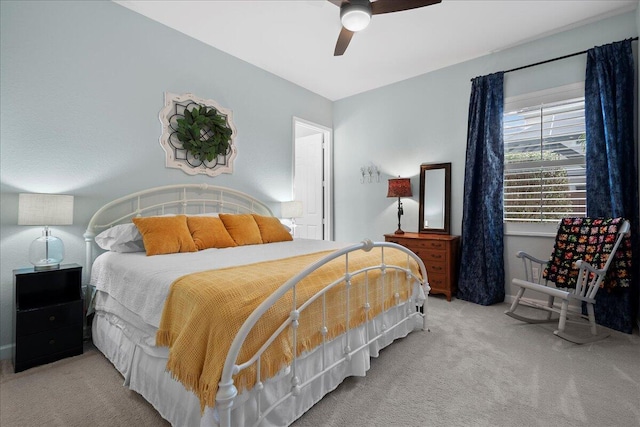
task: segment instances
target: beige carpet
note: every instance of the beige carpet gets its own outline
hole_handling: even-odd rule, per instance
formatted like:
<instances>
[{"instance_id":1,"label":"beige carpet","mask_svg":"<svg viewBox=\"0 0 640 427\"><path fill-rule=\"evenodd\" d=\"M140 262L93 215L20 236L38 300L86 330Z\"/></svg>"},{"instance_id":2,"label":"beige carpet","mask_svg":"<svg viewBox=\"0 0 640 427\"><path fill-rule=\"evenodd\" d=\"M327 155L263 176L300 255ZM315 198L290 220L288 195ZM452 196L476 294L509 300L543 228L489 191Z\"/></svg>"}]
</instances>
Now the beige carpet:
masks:
<instances>
[{"instance_id":1,"label":"beige carpet","mask_svg":"<svg viewBox=\"0 0 640 427\"><path fill-rule=\"evenodd\" d=\"M13 367L9 361L3 361L0 382L0 427L47 427L51 426L70 427L103 427L126 426L135 427L170 426L167 422L138 394L123 387L123 378L103 355L92 346L87 346L83 355L73 357L13 374Z\"/></svg>"},{"instance_id":2,"label":"beige carpet","mask_svg":"<svg viewBox=\"0 0 640 427\"><path fill-rule=\"evenodd\" d=\"M450 304L440 297L430 297L429 315L430 331L414 333L384 350L378 359L374 359L367 378L349 378L295 423L295 427L320 426L544 426L640 426L640 336L613 332L612 336L601 342L580 346L552 336L553 325L527 325L505 316L503 304L485 307L454 299ZM122 378L102 355L89 346L85 354L13 375L9 361L3 361L0 382L0 427L56 426L163 426L167 425L141 397L122 386Z\"/></svg>"}]
</instances>

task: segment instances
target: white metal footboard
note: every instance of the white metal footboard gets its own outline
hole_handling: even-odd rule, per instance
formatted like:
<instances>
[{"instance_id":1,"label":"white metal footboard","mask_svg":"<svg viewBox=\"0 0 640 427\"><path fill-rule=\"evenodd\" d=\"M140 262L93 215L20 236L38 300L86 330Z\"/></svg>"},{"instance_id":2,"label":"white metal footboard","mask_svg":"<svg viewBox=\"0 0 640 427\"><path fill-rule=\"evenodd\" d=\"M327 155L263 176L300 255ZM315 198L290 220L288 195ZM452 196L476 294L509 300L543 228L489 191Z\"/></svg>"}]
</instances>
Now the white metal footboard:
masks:
<instances>
[{"instance_id":1,"label":"white metal footboard","mask_svg":"<svg viewBox=\"0 0 640 427\"><path fill-rule=\"evenodd\" d=\"M368 239L360 243L335 252L314 263L289 280L263 302L247 319L238 332L232 343L226 358L216 398L216 407L220 420L220 426L231 427L231 410L238 392L233 380L234 375L256 363L257 417L254 425L259 425L269 413L292 396L297 396L304 387L341 364L349 362L353 356L395 328L417 317L422 317L424 330L426 327L426 296L430 290L425 267L421 259L411 251L395 243L385 242L374 243ZM291 386L288 392L266 408L261 408L260 390L262 389L260 363L260 357L277 337L286 330L291 325L293 349L293 360L290 368ZM401 302L397 280L394 284L395 304L390 310L407 310L405 315L397 317L397 323L390 325L382 325L382 331L374 336L370 336L369 322L373 321L370 314L369 287L378 285L370 284L368 278L369 271L379 270L383 277L389 271L403 271L407 278L405 286L411 286L408 299ZM323 353L321 370L302 382L297 374L297 332L301 313L318 299L322 299L323 323L321 331L323 337L320 349ZM293 305L289 316L250 359L238 365L237 360L241 347L252 329L266 312L290 289L293 293ZM343 283L347 292L344 303L346 318L345 347L342 357L330 363L325 360L324 353L327 342L326 292ZM328 284L307 301L299 305L296 299L296 288L299 282L330 261L345 255L345 275ZM366 337L365 342L351 349L349 316L351 279L363 274L365 282ZM349 254L358 250L370 251L375 247L382 247L380 263L349 273ZM385 248L393 248L407 253L407 263L403 266L385 264ZM422 277L415 276L410 267L410 259L415 260L419 266ZM424 309L422 314L419 309L424 303ZM382 280L382 287L386 281Z\"/></svg>"}]
</instances>

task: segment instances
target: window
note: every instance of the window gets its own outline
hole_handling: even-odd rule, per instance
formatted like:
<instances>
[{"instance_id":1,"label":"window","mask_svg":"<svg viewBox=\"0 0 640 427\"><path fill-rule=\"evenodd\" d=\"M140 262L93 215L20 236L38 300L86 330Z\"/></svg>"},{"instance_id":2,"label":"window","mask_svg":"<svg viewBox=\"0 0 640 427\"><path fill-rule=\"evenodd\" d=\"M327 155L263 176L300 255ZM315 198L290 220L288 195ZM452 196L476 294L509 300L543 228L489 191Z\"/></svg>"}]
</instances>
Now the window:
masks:
<instances>
[{"instance_id":1,"label":"window","mask_svg":"<svg viewBox=\"0 0 640 427\"><path fill-rule=\"evenodd\" d=\"M504 135L504 222L558 222L561 218L571 216L584 216L586 211L585 129L584 112L584 92L574 87L570 90L562 89L552 91L552 96L531 95L512 100L506 100L503 129ZM540 102L541 98L553 99L552 102Z\"/></svg>"}]
</instances>

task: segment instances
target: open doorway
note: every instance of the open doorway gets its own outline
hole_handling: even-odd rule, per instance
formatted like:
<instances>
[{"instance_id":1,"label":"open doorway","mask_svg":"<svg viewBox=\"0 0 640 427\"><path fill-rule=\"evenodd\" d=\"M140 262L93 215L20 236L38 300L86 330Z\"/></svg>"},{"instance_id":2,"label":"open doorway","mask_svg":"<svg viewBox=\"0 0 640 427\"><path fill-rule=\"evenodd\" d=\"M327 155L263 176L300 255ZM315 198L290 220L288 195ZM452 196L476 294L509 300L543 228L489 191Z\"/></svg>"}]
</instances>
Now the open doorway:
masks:
<instances>
[{"instance_id":1,"label":"open doorway","mask_svg":"<svg viewBox=\"0 0 640 427\"><path fill-rule=\"evenodd\" d=\"M333 240L332 213L332 129L295 117L293 121L294 132L293 151L293 183L292 194L293 200L302 201L303 212L302 217L296 218L295 237L323 240Z\"/></svg>"}]
</instances>

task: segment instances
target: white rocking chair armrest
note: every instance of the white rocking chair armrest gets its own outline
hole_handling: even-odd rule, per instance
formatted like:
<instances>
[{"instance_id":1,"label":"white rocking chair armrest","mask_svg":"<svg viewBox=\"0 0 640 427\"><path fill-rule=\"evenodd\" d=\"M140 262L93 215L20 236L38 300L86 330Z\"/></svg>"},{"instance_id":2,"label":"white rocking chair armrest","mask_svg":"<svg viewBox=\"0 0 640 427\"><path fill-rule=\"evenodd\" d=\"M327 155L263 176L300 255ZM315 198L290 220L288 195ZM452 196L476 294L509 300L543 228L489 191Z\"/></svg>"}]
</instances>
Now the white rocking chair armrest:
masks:
<instances>
[{"instance_id":1,"label":"white rocking chair armrest","mask_svg":"<svg viewBox=\"0 0 640 427\"><path fill-rule=\"evenodd\" d=\"M595 296L605 277L608 269L607 267L608 263L601 269L597 269L591 264L583 260L579 260L575 262L575 266L579 269L577 282L574 294L574 298L591 303L595 303Z\"/></svg>"},{"instance_id":2,"label":"white rocking chair armrest","mask_svg":"<svg viewBox=\"0 0 640 427\"><path fill-rule=\"evenodd\" d=\"M525 258L531 260L531 261L539 264L544 265L549 261L547 260L541 260L523 251L518 251L516 255L519 258Z\"/></svg>"},{"instance_id":3,"label":"white rocking chair armrest","mask_svg":"<svg viewBox=\"0 0 640 427\"><path fill-rule=\"evenodd\" d=\"M607 269L606 268L600 269L596 269L593 265L588 262L584 260L576 260L575 263L576 268L581 269L586 269L593 273L597 275L602 275L606 274Z\"/></svg>"},{"instance_id":4,"label":"white rocking chair armrest","mask_svg":"<svg viewBox=\"0 0 640 427\"><path fill-rule=\"evenodd\" d=\"M542 279L542 275L548 261L539 259L523 251L519 251L516 255L518 258L522 259L524 268L525 279L528 281L533 282L540 284L547 284Z\"/></svg>"}]
</instances>

